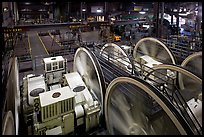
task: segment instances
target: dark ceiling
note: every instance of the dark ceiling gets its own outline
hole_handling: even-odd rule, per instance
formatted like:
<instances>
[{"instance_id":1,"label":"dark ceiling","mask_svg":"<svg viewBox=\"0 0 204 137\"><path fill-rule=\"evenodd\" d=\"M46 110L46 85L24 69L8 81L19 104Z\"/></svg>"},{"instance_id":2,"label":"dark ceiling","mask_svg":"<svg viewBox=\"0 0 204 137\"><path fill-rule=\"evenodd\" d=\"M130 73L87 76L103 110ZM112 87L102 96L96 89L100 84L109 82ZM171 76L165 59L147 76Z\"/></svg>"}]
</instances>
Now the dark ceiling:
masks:
<instances>
[{"instance_id":1,"label":"dark ceiling","mask_svg":"<svg viewBox=\"0 0 204 137\"><path fill-rule=\"evenodd\" d=\"M67 7L68 3L69 3L69 11L74 13L75 12L80 12L80 10L81 2L65 2L60 1L60 2L18 2L19 13L30 13L34 14L40 12L45 12L53 10L53 6L54 7L60 6L60 10L64 10L64 12L67 12ZM116 13L118 10L123 11L133 11L133 7L136 6L141 6L144 8L154 9L154 4L158 3L156 2L107 2L107 4L106 6L110 8L109 12L113 12L115 9ZM164 7L165 13L171 14L175 14L177 13L173 13L173 9L177 9L177 7L182 7L186 9L191 11L195 10L199 5L202 7L202 3L200 2L164 2ZM105 5L104 2L84 2L83 5L90 6L88 7L95 5L93 6ZM26 11L26 9L30 10L32 11ZM20 11L23 9L24 9L24 11Z\"/></svg>"}]
</instances>

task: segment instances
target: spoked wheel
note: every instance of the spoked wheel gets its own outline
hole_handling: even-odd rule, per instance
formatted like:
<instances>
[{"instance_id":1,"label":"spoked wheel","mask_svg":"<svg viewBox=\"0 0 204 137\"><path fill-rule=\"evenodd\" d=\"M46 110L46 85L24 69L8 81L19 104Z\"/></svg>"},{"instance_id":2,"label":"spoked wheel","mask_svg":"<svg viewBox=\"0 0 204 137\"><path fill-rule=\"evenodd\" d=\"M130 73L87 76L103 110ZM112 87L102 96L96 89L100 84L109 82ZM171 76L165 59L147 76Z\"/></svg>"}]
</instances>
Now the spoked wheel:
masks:
<instances>
[{"instance_id":1,"label":"spoked wheel","mask_svg":"<svg viewBox=\"0 0 204 137\"><path fill-rule=\"evenodd\" d=\"M2 135L15 135L15 124L13 115L11 111L10 111L6 112L6 113L3 120Z\"/></svg>"},{"instance_id":2,"label":"spoked wheel","mask_svg":"<svg viewBox=\"0 0 204 137\"><path fill-rule=\"evenodd\" d=\"M201 52L192 53L194 54L190 55L182 62L181 66L195 74L199 77L202 78L202 52L200 51Z\"/></svg>"},{"instance_id":3,"label":"spoked wheel","mask_svg":"<svg viewBox=\"0 0 204 137\"><path fill-rule=\"evenodd\" d=\"M175 58L172 53L166 45L165 45L160 41L156 39L151 37L146 37L148 38L144 38L138 41L135 46L133 52L133 56L138 62L140 58L140 57L146 55L161 63L176 64L175 59Z\"/></svg>"},{"instance_id":4,"label":"spoked wheel","mask_svg":"<svg viewBox=\"0 0 204 137\"><path fill-rule=\"evenodd\" d=\"M173 86L177 86L177 87L180 91L186 102L192 98L197 98L201 93L202 95L202 79L201 79L192 73L187 70L184 69L184 68L174 65L160 64L160 65L153 67L153 70L147 74L145 79L151 78L150 77L154 72L154 76L157 72L162 74L161 79L162 77L163 81L167 81L167 83L169 79L165 76L167 76L173 80L176 80L176 82L174 84L173 82L171 83L176 85ZM185 77L185 79L181 79L180 76ZM163 74L160 72L164 72Z\"/></svg>"},{"instance_id":5,"label":"spoked wheel","mask_svg":"<svg viewBox=\"0 0 204 137\"><path fill-rule=\"evenodd\" d=\"M154 81L149 77L154 74L160 73L160 75L162 71L163 75L159 77L163 79L159 81L161 85L163 81L163 86L166 90L166 96L168 95L170 99L174 104L180 111L186 119L195 134L202 134L202 83L202 79L201 79L189 71L179 66L162 64L154 67L152 71L147 75L145 79L147 80ZM171 82L169 81L175 81L173 82L169 83Z\"/></svg>"},{"instance_id":6,"label":"spoked wheel","mask_svg":"<svg viewBox=\"0 0 204 137\"><path fill-rule=\"evenodd\" d=\"M111 82L108 87L105 98L105 114L107 129L110 134L119 135L123 134L124 135L166 135L175 134L173 135L180 134L192 134L192 132L185 121L173 105L168 99L161 94L158 90L148 83L138 78L118 77Z\"/></svg>"},{"instance_id":7,"label":"spoked wheel","mask_svg":"<svg viewBox=\"0 0 204 137\"><path fill-rule=\"evenodd\" d=\"M121 68L126 71L131 72L132 68L132 64L129 57L125 51L119 46L113 43L108 43L106 44L101 48L100 55L107 59L108 60L113 63L117 66Z\"/></svg>"},{"instance_id":8,"label":"spoked wheel","mask_svg":"<svg viewBox=\"0 0 204 137\"><path fill-rule=\"evenodd\" d=\"M93 93L99 102L101 106L100 115L103 114L103 103L105 92L105 83L103 73L99 64L94 54L86 48L85 47L82 47L78 48L75 54L74 59L73 70L79 73L81 76L87 87L91 93Z\"/></svg>"}]
</instances>

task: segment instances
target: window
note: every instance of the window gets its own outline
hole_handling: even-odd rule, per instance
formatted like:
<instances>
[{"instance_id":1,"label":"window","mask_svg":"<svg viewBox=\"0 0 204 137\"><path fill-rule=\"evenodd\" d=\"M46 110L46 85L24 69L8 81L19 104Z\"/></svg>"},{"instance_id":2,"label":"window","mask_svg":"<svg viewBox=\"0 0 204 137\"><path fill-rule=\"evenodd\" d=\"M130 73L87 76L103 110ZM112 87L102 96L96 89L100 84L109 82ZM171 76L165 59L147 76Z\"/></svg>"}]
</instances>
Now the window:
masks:
<instances>
[{"instance_id":1,"label":"window","mask_svg":"<svg viewBox=\"0 0 204 137\"><path fill-rule=\"evenodd\" d=\"M53 62L53 66L56 66L57 64L57 62Z\"/></svg>"},{"instance_id":2,"label":"window","mask_svg":"<svg viewBox=\"0 0 204 137\"><path fill-rule=\"evenodd\" d=\"M53 70L57 70L58 69L58 65L57 62L53 62Z\"/></svg>"},{"instance_id":3,"label":"window","mask_svg":"<svg viewBox=\"0 0 204 137\"><path fill-rule=\"evenodd\" d=\"M59 64L59 69L63 68L63 61L60 61Z\"/></svg>"},{"instance_id":4,"label":"window","mask_svg":"<svg viewBox=\"0 0 204 137\"><path fill-rule=\"evenodd\" d=\"M47 64L47 71L51 71L51 64L49 64L51 63Z\"/></svg>"},{"instance_id":5,"label":"window","mask_svg":"<svg viewBox=\"0 0 204 137\"><path fill-rule=\"evenodd\" d=\"M58 66L53 66L53 70L57 70L58 68Z\"/></svg>"}]
</instances>

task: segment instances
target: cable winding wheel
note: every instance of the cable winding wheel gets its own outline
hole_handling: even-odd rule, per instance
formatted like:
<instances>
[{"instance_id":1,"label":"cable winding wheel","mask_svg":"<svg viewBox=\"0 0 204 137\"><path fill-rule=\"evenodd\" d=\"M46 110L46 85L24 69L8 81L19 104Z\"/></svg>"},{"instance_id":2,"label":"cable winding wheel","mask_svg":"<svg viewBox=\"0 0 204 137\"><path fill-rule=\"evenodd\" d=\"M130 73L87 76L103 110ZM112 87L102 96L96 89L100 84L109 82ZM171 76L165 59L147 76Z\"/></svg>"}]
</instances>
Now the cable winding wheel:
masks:
<instances>
[{"instance_id":1,"label":"cable winding wheel","mask_svg":"<svg viewBox=\"0 0 204 137\"><path fill-rule=\"evenodd\" d=\"M181 66L192 72L198 76L202 78L202 51L198 52L196 52L188 56L181 64Z\"/></svg>"},{"instance_id":2,"label":"cable winding wheel","mask_svg":"<svg viewBox=\"0 0 204 137\"><path fill-rule=\"evenodd\" d=\"M129 71L130 73L132 66L132 64L126 52L119 46L113 43L108 43L106 44L102 47L100 51L100 55L102 56L111 62L112 62L119 67L126 71Z\"/></svg>"},{"instance_id":3,"label":"cable winding wheel","mask_svg":"<svg viewBox=\"0 0 204 137\"><path fill-rule=\"evenodd\" d=\"M133 50L133 56L135 60L138 63L134 63L137 68L138 72L139 72L142 70L144 70L143 65L145 65L146 66L144 67L149 67L145 69L146 70L148 71L148 69L149 68L151 68L156 65L161 64L176 64L175 58L169 48L160 41L154 38L150 37L146 37L138 41L135 46Z\"/></svg>"},{"instance_id":4,"label":"cable winding wheel","mask_svg":"<svg viewBox=\"0 0 204 137\"><path fill-rule=\"evenodd\" d=\"M165 63L176 64L175 59L175 58L172 53L166 45L165 45L160 41L154 38L150 37L145 37L147 38L144 38L138 41L135 46L133 52L133 57L136 59L140 57L140 56L147 55L163 63Z\"/></svg>"},{"instance_id":5,"label":"cable winding wheel","mask_svg":"<svg viewBox=\"0 0 204 137\"><path fill-rule=\"evenodd\" d=\"M96 97L100 104L101 108L100 115L103 114L103 103L105 92L105 83L103 73L99 64L95 56L91 51L84 47L81 47L77 49L77 50L74 57L73 69L74 71L79 73L81 76L87 87L94 97Z\"/></svg>"},{"instance_id":6,"label":"cable winding wheel","mask_svg":"<svg viewBox=\"0 0 204 137\"><path fill-rule=\"evenodd\" d=\"M160 135L193 134L190 128L179 112L167 98L157 89L148 83L138 78L118 77L111 82L107 88L105 99L105 116L107 128L110 134L119 135L123 134L124 135Z\"/></svg>"},{"instance_id":7,"label":"cable winding wheel","mask_svg":"<svg viewBox=\"0 0 204 137\"><path fill-rule=\"evenodd\" d=\"M153 66L153 70L146 75L145 80L151 81L157 81L156 87L160 89L166 96L166 97L170 99L176 108L181 112L183 116L191 127L194 134L202 134L202 79L197 76L189 71L180 66L163 64L161 64L154 67ZM151 77L151 75L160 73L160 76L157 78L161 80L157 80L155 79L153 80Z\"/></svg>"},{"instance_id":8,"label":"cable winding wheel","mask_svg":"<svg viewBox=\"0 0 204 137\"><path fill-rule=\"evenodd\" d=\"M2 135L15 135L15 125L14 118L12 113L13 112L9 110L9 111L5 113L3 120L2 133Z\"/></svg>"}]
</instances>

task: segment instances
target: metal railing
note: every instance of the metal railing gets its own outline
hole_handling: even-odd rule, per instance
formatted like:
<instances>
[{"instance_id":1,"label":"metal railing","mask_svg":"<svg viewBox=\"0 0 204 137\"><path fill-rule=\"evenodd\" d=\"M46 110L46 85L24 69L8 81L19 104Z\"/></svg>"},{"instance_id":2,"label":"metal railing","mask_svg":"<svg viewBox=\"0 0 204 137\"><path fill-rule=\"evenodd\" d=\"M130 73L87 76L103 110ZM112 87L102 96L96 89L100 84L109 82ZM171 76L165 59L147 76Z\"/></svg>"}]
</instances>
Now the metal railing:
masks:
<instances>
[{"instance_id":1,"label":"metal railing","mask_svg":"<svg viewBox=\"0 0 204 137\"><path fill-rule=\"evenodd\" d=\"M159 90L162 95L169 101L172 103L173 107L174 107L179 111L181 116L185 119L195 134L202 134L202 127L199 123L194 114L181 94L181 92L176 83L177 83L177 78L170 76L168 76L166 72L157 71L157 75L156 73L152 73L148 75L149 72L153 71L153 69L135 60L131 57L129 57L132 67L128 69L130 70L126 70L123 68L128 68L127 63L122 63L127 61L128 60L124 60L124 56L116 56L119 54L116 50L115 52L117 53L110 52L108 53L104 52L102 56L100 53L100 47L96 46L95 45L93 49L92 50L98 59L105 76L105 82L108 84L115 78L122 76L135 77L142 79L149 83ZM152 99L153 106L152 104L152 110L158 111L158 104L156 105ZM119 58L124 61L122 62L117 62L116 64L115 60L117 59ZM178 71L174 76L178 77ZM126 67L121 67L122 65ZM140 65L135 65L135 64L139 64Z\"/></svg>"}]
</instances>

